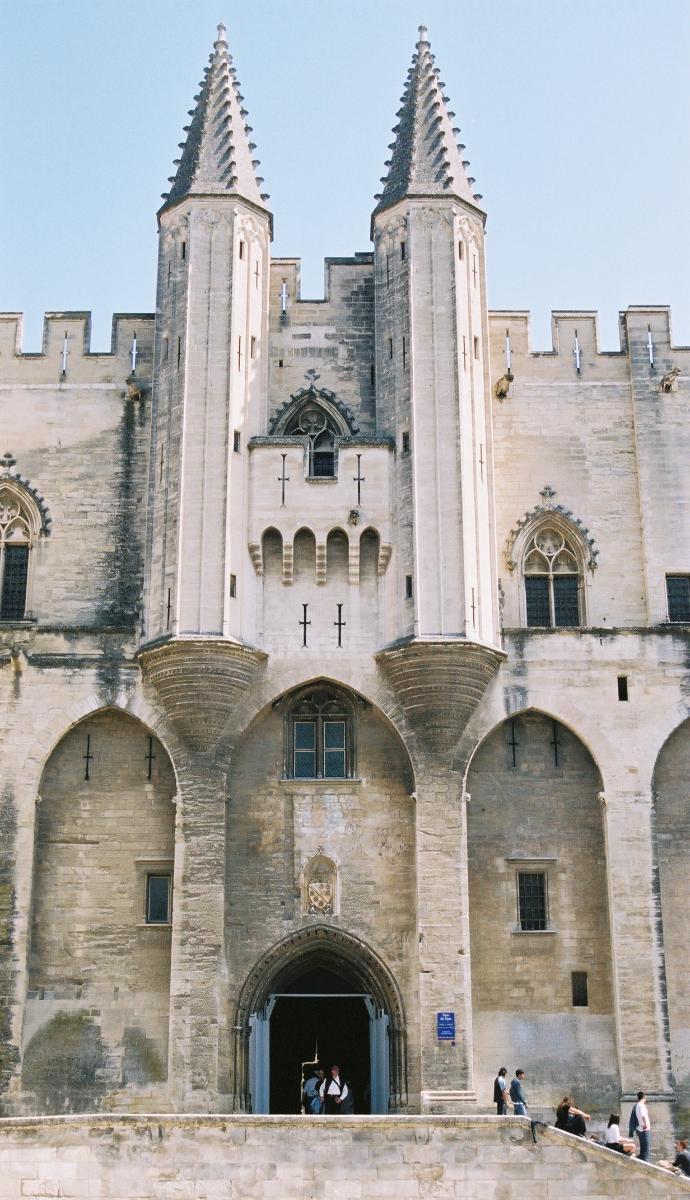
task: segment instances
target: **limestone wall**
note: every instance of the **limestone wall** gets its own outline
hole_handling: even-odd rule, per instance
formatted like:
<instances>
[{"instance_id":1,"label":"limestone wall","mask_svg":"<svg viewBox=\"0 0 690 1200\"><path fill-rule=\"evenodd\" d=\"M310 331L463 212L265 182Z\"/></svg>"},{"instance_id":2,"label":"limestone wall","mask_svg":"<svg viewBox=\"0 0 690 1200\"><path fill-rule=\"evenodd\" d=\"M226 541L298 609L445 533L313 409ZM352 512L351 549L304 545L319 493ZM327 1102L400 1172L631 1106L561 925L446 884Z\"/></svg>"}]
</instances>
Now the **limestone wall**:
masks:
<instances>
[{"instance_id":1,"label":"limestone wall","mask_svg":"<svg viewBox=\"0 0 690 1200\"><path fill-rule=\"evenodd\" d=\"M110 1118L52 1119L0 1122L0 1195L5 1200L58 1196L81 1200L108 1195L123 1200L410 1200L433 1196L471 1200L501 1200L526 1196L533 1200L552 1200L564 1196L588 1200L618 1197L641 1199L690 1195L690 1181L541 1125L533 1142L527 1118L316 1118L122 1117Z\"/></svg>"}]
</instances>

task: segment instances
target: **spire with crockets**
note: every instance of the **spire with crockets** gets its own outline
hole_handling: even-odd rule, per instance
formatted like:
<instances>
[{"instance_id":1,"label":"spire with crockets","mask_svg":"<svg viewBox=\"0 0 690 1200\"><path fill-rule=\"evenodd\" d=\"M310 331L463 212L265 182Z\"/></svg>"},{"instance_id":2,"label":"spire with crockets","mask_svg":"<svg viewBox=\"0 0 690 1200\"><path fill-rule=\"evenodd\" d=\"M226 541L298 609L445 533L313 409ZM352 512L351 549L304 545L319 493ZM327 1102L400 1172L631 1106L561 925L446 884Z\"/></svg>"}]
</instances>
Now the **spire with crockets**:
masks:
<instances>
[{"instance_id":1,"label":"spire with crockets","mask_svg":"<svg viewBox=\"0 0 690 1200\"><path fill-rule=\"evenodd\" d=\"M439 196L455 197L477 208L483 196L471 190L475 180L467 174L468 161L460 157L466 146L455 142L461 131L453 123L454 114L448 107L449 101L431 50L425 26L419 26L419 37L398 112L399 123L394 127L395 140L390 146L392 153L386 164L389 173L382 179L383 191L375 197L377 204L374 215L408 197Z\"/></svg>"},{"instance_id":2,"label":"spire with crockets","mask_svg":"<svg viewBox=\"0 0 690 1200\"><path fill-rule=\"evenodd\" d=\"M171 188L169 193L163 195L165 210L190 195L236 195L264 210L268 194L259 191L263 180L254 173L260 162L251 156L256 148L250 137L252 131L246 120L247 114L228 47L225 25L220 24L208 66L205 70L194 108L190 111L191 123L185 127L186 141L180 144L182 157L175 161L176 173L170 178Z\"/></svg>"}]
</instances>

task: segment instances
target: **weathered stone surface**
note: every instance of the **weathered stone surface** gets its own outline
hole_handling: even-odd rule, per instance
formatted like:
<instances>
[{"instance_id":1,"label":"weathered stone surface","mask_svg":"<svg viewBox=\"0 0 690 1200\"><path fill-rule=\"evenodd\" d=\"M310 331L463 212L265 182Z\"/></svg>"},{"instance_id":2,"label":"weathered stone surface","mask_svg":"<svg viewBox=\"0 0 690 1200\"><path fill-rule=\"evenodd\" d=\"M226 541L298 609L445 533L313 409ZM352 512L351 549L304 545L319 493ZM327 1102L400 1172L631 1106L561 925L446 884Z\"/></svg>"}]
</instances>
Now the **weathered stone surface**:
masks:
<instances>
[{"instance_id":1,"label":"weathered stone surface","mask_svg":"<svg viewBox=\"0 0 690 1200\"><path fill-rule=\"evenodd\" d=\"M88 1200L95 1195L112 1195L121 1200L167 1200L171 1197L216 1200L335 1200L336 1196L353 1200L419 1200L430 1196L482 1200L492 1196L520 1194L546 1200L560 1193L583 1200L635 1196L635 1200L690 1195L690 1182L556 1130L539 1126L534 1141L526 1118L273 1118L132 1116L0 1121L0 1154L3 1200L57 1196Z\"/></svg>"}]
</instances>

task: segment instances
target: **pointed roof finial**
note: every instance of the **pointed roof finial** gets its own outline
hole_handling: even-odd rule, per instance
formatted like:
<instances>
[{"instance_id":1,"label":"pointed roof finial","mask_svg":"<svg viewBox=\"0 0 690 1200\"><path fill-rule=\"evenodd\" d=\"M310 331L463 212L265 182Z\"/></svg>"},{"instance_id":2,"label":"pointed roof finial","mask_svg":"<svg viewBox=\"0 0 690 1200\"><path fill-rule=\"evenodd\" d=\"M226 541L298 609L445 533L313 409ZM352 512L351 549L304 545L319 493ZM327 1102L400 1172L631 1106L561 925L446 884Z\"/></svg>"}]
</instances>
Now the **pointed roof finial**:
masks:
<instances>
[{"instance_id":1,"label":"pointed roof finial","mask_svg":"<svg viewBox=\"0 0 690 1200\"><path fill-rule=\"evenodd\" d=\"M382 180L384 186L373 216L408 197L453 197L470 205L475 211L478 206L455 136L454 112L449 108L440 71L435 67L426 25L419 25L419 37L397 115L398 123L394 128L395 139L392 144L387 176Z\"/></svg>"},{"instance_id":2,"label":"pointed roof finial","mask_svg":"<svg viewBox=\"0 0 690 1200\"><path fill-rule=\"evenodd\" d=\"M180 157L176 162L176 173L171 179L171 187L160 212L175 205L188 196L199 195L233 195L244 199L258 208L265 210L267 195L260 191L261 179L257 178L254 167L259 164L253 153L255 146L249 139L250 128L246 123L247 114L228 47L225 24L221 22L217 28L217 37L209 65L205 70L191 115Z\"/></svg>"}]
</instances>

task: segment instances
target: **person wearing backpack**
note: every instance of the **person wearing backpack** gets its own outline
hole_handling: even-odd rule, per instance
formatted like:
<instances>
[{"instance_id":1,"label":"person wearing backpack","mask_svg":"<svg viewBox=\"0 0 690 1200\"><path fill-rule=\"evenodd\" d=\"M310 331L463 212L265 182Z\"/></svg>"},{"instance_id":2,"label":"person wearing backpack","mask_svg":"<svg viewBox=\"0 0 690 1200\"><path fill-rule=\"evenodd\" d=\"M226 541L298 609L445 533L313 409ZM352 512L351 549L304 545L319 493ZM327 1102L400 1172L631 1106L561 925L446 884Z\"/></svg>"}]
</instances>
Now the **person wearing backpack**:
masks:
<instances>
[{"instance_id":1,"label":"person wearing backpack","mask_svg":"<svg viewBox=\"0 0 690 1200\"><path fill-rule=\"evenodd\" d=\"M494 1092L493 1099L496 1105L497 1115L506 1115L508 1110L509 1098L508 1094L507 1071L507 1067L501 1067L494 1082Z\"/></svg>"}]
</instances>

